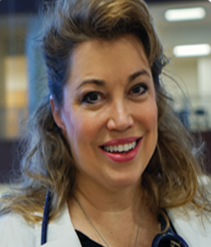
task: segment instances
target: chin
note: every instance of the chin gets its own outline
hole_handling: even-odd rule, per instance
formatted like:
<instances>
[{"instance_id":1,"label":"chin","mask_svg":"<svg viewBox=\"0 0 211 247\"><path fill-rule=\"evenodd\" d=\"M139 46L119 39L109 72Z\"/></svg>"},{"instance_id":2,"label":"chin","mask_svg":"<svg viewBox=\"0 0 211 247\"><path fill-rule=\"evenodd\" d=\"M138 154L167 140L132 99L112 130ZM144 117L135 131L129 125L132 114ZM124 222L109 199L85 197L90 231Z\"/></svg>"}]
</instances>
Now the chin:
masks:
<instances>
[{"instance_id":1,"label":"chin","mask_svg":"<svg viewBox=\"0 0 211 247\"><path fill-rule=\"evenodd\" d=\"M131 176L129 177L127 173L127 176L121 176L113 177L109 179L108 184L113 188L118 189L122 189L120 188L124 189L124 188L133 186L140 185L141 181L141 177L139 176L140 177L135 176Z\"/></svg>"}]
</instances>

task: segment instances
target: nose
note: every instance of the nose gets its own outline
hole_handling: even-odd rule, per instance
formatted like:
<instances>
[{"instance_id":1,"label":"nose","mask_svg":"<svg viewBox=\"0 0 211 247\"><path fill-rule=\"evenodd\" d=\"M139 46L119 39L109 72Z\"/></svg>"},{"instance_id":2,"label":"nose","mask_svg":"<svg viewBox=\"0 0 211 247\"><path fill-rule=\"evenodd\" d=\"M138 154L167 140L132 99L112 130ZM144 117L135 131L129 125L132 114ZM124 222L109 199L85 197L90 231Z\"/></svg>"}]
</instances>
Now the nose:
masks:
<instances>
[{"instance_id":1,"label":"nose","mask_svg":"<svg viewBox=\"0 0 211 247\"><path fill-rule=\"evenodd\" d=\"M133 110L128 104L127 106L127 102L124 102L116 100L116 101L112 103L108 112L109 117L108 115L107 127L110 131L111 130L123 131L133 126L134 122L132 115L132 110Z\"/></svg>"}]
</instances>

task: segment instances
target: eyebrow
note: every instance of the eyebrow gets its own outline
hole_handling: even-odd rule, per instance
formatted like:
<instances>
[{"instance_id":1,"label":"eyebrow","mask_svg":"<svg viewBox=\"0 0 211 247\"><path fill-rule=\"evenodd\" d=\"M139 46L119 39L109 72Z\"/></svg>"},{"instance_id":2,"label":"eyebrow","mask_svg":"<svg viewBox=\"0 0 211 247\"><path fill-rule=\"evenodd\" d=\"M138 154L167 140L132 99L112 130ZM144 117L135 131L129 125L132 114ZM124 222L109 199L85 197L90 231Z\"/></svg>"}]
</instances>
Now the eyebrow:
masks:
<instances>
[{"instance_id":1,"label":"eyebrow","mask_svg":"<svg viewBox=\"0 0 211 247\"><path fill-rule=\"evenodd\" d=\"M133 81L133 80L142 75L146 75L151 78L150 74L147 70L143 69L144 70L138 71L129 76L129 82Z\"/></svg>"},{"instance_id":2,"label":"eyebrow","mask_svg":"<svg viewBox=\"0 0 211 247\"><path fill-rule=\"evenodd\" d=\"M94 84L98 86L103 86L107 83L103 80L93 79L90 79L82 81L82 83L75 89L77 90L83 86L83 85L90 84Z\"/></svg>"},{"instance_id":3,"label":"eyebrow","mask_svg":"<svg viewBox=\"0 0 211 247\"><path fill-rule=\"evenodd\" d=\"M77 90L83 86L87 84L93 84L99 86L103 86L107 83L103 80L93 79L90 79L82 81L82 83L75 89ZM144 69L140 71L138 71L130 75L128 81L131 82L138 77L142 75L148 75L146 76L151 77L148 71Z\"/></svg>"}]
</instances>

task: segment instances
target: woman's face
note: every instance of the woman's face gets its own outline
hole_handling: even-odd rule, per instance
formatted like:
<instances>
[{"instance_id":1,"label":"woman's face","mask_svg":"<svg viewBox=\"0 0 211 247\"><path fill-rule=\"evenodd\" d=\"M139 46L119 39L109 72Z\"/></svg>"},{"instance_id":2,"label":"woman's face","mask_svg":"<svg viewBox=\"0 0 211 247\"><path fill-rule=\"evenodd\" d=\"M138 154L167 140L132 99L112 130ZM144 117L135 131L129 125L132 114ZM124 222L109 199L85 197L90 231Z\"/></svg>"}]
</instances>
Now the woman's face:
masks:
<instances>
[{"instance_id":1,"label":"woman's face","mask_svg":"<svg viewBox=\"0 0 211 247\"><path fill-rule=\"evenodd\" d=\"M72 57L71 75L64 89L64 103L61 109L55 109L53 99L51 100L54 118L57 124L62 130L70 146L77 170L77 180L78 184L91 187L96 186L111 189L134 185L140 182L141 176L148 164L154 152L157 141L157 112L156 95L151 72L142 44L134 35L127 35L112 41L94 40L85 42L79 45L75 50Z\"/></svg>"}]
</instances>

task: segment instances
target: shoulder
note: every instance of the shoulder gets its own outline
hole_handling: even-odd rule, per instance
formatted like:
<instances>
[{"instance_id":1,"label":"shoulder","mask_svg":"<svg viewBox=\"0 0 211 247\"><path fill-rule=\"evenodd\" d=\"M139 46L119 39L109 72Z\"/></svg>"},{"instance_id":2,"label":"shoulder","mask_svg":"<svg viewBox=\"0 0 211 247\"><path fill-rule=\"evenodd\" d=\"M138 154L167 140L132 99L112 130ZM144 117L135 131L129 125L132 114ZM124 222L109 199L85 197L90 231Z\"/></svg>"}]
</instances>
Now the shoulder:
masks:
<instances>
[{"instance_id":1,"label":"shoulder","mask_svg":"<svg viewBox=\"0 0 211 247\"><path fill-rule=\"evenodd\" d=\"M211 213L206 213L202 216L192 209L175 209L171 210L168 210L167 212L170 219L177 232L180 236L186 240L190 247L210 247L211 239Z\"/></svg>"},{"instance_id":2,"label":"shoulder","mask_svg":"<svg viewBox=\"0 0 211 247\"><path fill-rule=\"evenodd\" d=\"M38 233L35 225L27 223L21 216L17 214L12 213L10 214L1 216L0 219L0 246L9 247L35 247L39 246L37 239L37 235Z\"/></svg>"},{"instance_id":3,"label":"shoulder","mask_svg":"<svg viewBox=\"0 0 211 247\"><path fill-rule=\"evenodd\" d=\"M41 224L30 224L23 219L20 215L11 213L12 214L5 215L0 217L0 247L40 247L41 241ZM71 242L71 246L77 247L81 247L81 245L73 226L71 220L68 209L66 203L61 209L57 217L53 221L49 222L48 226L47 235L47 243L44 245L47 247L56 247L60 246L65 247L69 247Z\"/></svg>"}]
</instances>

